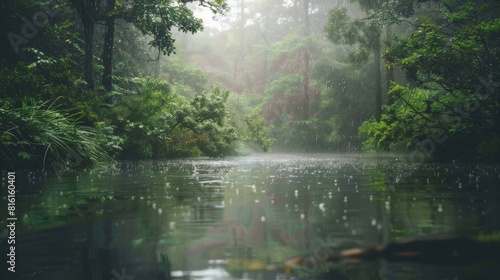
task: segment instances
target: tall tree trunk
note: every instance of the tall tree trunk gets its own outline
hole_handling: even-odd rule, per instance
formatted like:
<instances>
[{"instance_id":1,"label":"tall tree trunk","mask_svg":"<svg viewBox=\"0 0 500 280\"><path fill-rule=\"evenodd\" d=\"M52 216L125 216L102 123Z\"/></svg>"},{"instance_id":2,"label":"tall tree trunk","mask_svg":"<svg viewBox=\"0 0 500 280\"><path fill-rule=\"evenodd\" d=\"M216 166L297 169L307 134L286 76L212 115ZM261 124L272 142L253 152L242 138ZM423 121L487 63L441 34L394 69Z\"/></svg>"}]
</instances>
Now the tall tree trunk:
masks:
<instances>
[{"instance_id":1,"label":"tall tree trunk","mask_svg":"<svg viewBox=\"0 0 500 280\"><path fill-rule=\"evenodd\" d=\"M83 24L84 26L84 41L85 47L84 45L85 56L84 69L84 73L86 84L87 89L92 90L95 88L93 73L93 46L94 28L94 24L91 20L88 22Z\"/></svg>"},{"instance_id":2,"label":"tall tree trunk","mask_svg":"<svg viewBox=\"0 0 500 280\"><path fill-rule=\"evenodd\" d=\"M245 0L241 0L240 13L240 21L241 19L240 32L239 37L240 51L243 51L244 43L244 31L246 20L244 13L245 13Z\"/></svg>"},{"instance_id":3,"label":"tall tree trunk","mask_svg":"<svg viewBox=\"0 0 500 280\"><path fill-rule=\"evenodd\" d=\"M265 50L263 54L262 71L261 77L262 77L261 81L256 91L262 94L266 91L267 84L268 70L268 50ZM268 38L269 23L270 19L270 15L269 10L266 10L264 27L263 36L266 46L269 47L270 44L267 38Z\"/></svg>"},{"instance_id":4,"label":"tall tree trunk","mask_svg":"<svg viewBox=\"0 0 500 280\"><path fill-rule=\"evenodd\" d=\"M381 54L380 47L378 44L374 49L373 51L374 55L374 69L375 89L374 93L375 95L375 117L377 121L379 121L381 116L382 106L382 95L383 95L382 91L381 70Z\"/></svg>"},{"instance_id":5,"label":"tall tree trunk","mask_svg":"<svg viewBox=\"0 0 500 280\"><path fill-rule=\"evenodd\" d=\"M157 59L155 65L155 69L154 76L155 78L159 78L161 62L161 44L158 48L158 54Z\"/></svg>"},{"instance_id":6,"label":"tall tree trunk","mask_svg":"<svg viewBox=\"0 0 500 280\"><path fill-rule=\"evenodd\" d=\"M240 80L240 63L242 60L244 53L244 33L245 19L244 15L245 5L245 0L240 0L240 21L239 25L238 44L239 46L236 52L236 55L234 59L233 68L233 80L236 84L238 93L243 93L244 87L242 80Z\"/></svg>"},{"instance_id":7,"label":"tall tree trunk","mask_svg":"<svg viewBox=\"0 0 500 280\"><path fill-rule=\"evenodd\" d=\"M293 13L293 17L295 20L295 24L298 25L300 24L300 19L301 19L300 15L301 13L299 5L299 0L294 0L293 8L294 6L294 8L292 12Z\"/></svg>"},{"instance_id":8,"label":"tall tree trunk","mask_svg":"<svg viewBox=\"0 0 500 280\"><path fill-rule=\"evenodd\" d=\"M389 91L390 90L391 82L393 82L395 78L394 75L394 68L392 67L386 67L387 74L386 77L387 87L387 91ZM390 25L388 23L386 26L386 41L389 42L392 38L392 30ZM393 103L393 99L392 97L388 95L387 98L388 103L389 105Z\"/></svg>"},{"instance_id":9,"label":"tall tree trunk","mask_svg":"<svg viewBox=\"0 0 500 280\"><path fill-rule=\"evenodd\" d=\"M306 49L304 51L304 61L303 86L303 94L304 98L303 111L303 117L306 121L309 117L309 105L310 101L309 94L309 83L310 61L310 55L306 45ZM309 0L304 0L304 6L303 8L305 25L304 28L304 35L306 39L309 37L309 30L310 26L309 21Z\"/></svg>"},{"instance_id":10,"label":"tall tree trunk","mask_svg":"<svg viewBox=\"0 0 500 280\"><path fill-rule=\"evenodd\" d=\"M309 117L309 107L310 103L309 88L309 82L310 62L310 56L308 50L305 50L304 58L305 62L305 70L303 80L304 78L303 90L304 100L304 104L303 117L306 121Z\"/></svg>"},{"instance_id":11,"label":"tall tree trunk","mask_svg":"<svg viewBox=\"0 0 500 280\"><path fill-rule=\"evenodd\" d=\"M107 0L107 12L105 26L105 32L103 52L103 64L104 68L102 78L102 84L106 92L112 91L112 58L114 43L115 17L112 14L115 8L115 0Z\"/></svg>"},{"instance_id":12,"label":"tall tree trunk","mask_svg":"<svg viewBox=\"0 0 500 280\"><path fill-rule=\"evenodd\" d=\"M95 86L94 82L93 73L93 49L94 27L94 17L98 7L100 0L89 0L85 1L79 0L73 0L72 3L80 17L83 26L84 32L84 49L85 53L84 70L84 75L87 89L93 90Z\"/></svg>"},{"instance_id":13,"label":"tall tree trunk","mask_svg":"<svg viewBox=\"0 0 500 280\"><path fill-rule=\"evenodd\" d=\"M500 137L500 133L499 135L500 129L500 90L499 92L498 88L500 85L499 83L492 83L494 84L488 86L486 90L491 91L487 94L492 94L496 100L494 100L494 102L496 110L494 110L496 117L494 121L494 125L493 134Z\"/></svg>"}]
</instances>

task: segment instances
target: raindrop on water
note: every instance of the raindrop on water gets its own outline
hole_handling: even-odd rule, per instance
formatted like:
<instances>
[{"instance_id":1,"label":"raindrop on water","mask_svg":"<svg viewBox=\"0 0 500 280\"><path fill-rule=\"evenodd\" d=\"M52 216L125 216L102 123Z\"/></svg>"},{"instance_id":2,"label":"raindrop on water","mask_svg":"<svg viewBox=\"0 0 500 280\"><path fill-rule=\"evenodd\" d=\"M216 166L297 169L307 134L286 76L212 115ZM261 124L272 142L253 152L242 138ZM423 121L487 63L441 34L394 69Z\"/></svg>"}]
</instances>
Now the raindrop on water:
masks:
<instances>
[{"instance_id":1,"label":"raindrop on water","mask_svg":"<svg viewBox=\"0 0 500 280\"><path fill-rule=\"evenodd\" d=\"M325 212L325 204L324 203L320 203L319 205L319 209L323 212Z\"/></svg>"}]
</instances>

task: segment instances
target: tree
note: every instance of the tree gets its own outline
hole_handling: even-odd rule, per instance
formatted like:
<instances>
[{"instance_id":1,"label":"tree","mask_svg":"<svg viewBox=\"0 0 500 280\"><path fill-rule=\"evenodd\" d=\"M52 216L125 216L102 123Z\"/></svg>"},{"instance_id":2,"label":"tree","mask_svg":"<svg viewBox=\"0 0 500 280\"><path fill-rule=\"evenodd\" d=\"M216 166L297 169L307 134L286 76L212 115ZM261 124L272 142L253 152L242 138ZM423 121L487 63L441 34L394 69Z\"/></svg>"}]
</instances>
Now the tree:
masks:
<instances>
[{"instance_id":1,"label":"tree","mask_svg":"<svg viewBox=\"0 0 500 280\"><path fill-rule=\"evenodd\" d=\"M121 5L119 6L116 5L116 0L106 0L105 31L103 49L103 54L102 58L103 64L102 84L105 91L108 92L112 91L112 57L114 44L115 28L115 16L119 11L119 7L123 8Z\"/></svg>"},{"instance_id":2,"label":"tree","mask_svg":"<svg viewBox=\"0 0 500 280\"><path fill-rule=\"evenodd\" d=\"M183 106L176 114L177 123L173 127L179 126L186 129L190 130L193 134L194 143L203 154L212 157L223 157L229 155L233 149L236 142L239 138L234 127L228 124L228 112L226 104L230 92L219 88L213 88L210 93L197 93L188 106Z\"/></svg>"},{"instance_id":3,"label":"tree","mask_svg":"<svg viewBox=\"0 0 500 280\"><path fill-rule=\"evenodd\" d=\"M223 13L227 8L226 0L179 0L175 1L169 0L137 1L129 2L124 6L118 1L114 0L106 0L106 4L105 8L101 7L99 0L73 0L72 2L82 21L84 28L85 56L85 75L89 87L93 87L92 70L91 66L92 62L93 51L92 47L95 22L104 21L105 25L104 45L102 58L104 67L102 81L105 91L112 91L112 62L114 42L115 25L116 19L122 19L133 24L137 28L145 35L151 36L150 46L155 48L164 55L168 55L175 52L175 40L172 36L172 29L176 28L183 32L195 33L203 29L202 20L194 16L193 12L187 5L191 3L195 3L210 10L214 13Z\"/></svg>"},{"instance_id":4,"label":"tree","mask_svg":"<svg viewBox=\"0 0 500 280\"><path fill-rule=\"evenodd\" d=\"M321 90L321 99L318 117L326 124L322 130L324 142L330 144L336 151L341 150L356 150L360 148L360 143L358 135L358 129L361 123L373 115L373 102L370 100L373 95L373 88L370 83L364 83L359 81L370 80L372 70L370 65L355 65L348 63L343 63L338 61L344 61L346 54L338 49L342 48L337 46L332 48L320 57L314 65L312 74Z\"/></svg>"},{"instance_id":5,"label":"tree","mask_svg":"<svg viewBox=\"0 0 500 280\"><path fill-rule=\"evenodd\" d=\"M120 96L108 115L108 119L117 127L116 131L124 137L124 151L121 155L126 158L161 158L169 156L202 155L213 157L221 157L229 155L233 150L235 143L239 138L235 129L229 122L229 116L227 106L227 100L229 92L214 87L210 93L198 93L189 101L185 98L172 92L171 85L160 79L148 78L137 78L132 80L137 88L135 94Z\"/></svg>"},{"instance_id":6,"label":"tree","mask_svg":"<svg viewBox=\"0 0 500 280\"><path fill-rule=\"evenodd\" d=\"M392 67L398 67L406 72L408 84L404 85L393 84L390 93L397 102L386 109L386 116L379 122L372 122L368 139L374 143L383 143L382 138L394 138L390 142L405 142L408 147L420 147L425 143L434 142L430 153L455 155L455 150L463 151L465 145L472 148L465 155L494 156L500 154L500 118L498 110L500 106L499 85L495 82L500 75L498 68L500 48L500 31L499 6L497 1L437 1L437 9L432 17L421 17L416 20L414 32L406 38L395 37L386 55L387 63ZM417 125L414 129L403 133L393 128L405 128ZM441 149L437 150L436 144L442 144Z\"/></svg>"},{"instance_id":7,"label":"tree","mask_svg":"<svg viewBox=\"0 0 500 280\"><path fill-rule=\"evenodd\" d=\"M271 66L275 74L265 92L269 96L264 107L264 113L268 115L270 121L273 115L286 113L290 115L290 120L306 120L310 117L309 108L312 100L317 100L318 92L310 83L310 73L311 56L320 52L320 41L310 38L304 37L298 34L291 33L283 38L282 40L271 45L270 52L270 58Z\"/></svg>"},{"instance_id":8,"label":"tree","mask_svg":"<svg viewBox=\"0 0 500 280\"><path fill-rule=\"evenodd\" d=\"M327 38L333 42L338 44L355 45L356 47L350 54L350 60L354 62L363 62L367 61L370 54L373 54L374 60L374 76L373 74L375 88L374 92L375 106L375 118L380 120L383 96L381 78L381 45L380 40L382 32L380 23L370 18L370 14L366 18L360 19L353 19L349 17L345 8L330 9L328 23L324 28ZM360 1L361 5L367 13L376 13L380 1Z\"/></svg>"},{"instance_id":9,"label":"tree","mask_svg":"<svg viewBox=\"0 0 500 280\"><path fill-rule=\"evenodd\" d=\"M84 46L85 55L84 70L84 74L86 85L88 89L94 89L93 64L93 60L94 52L93 54L94 38L94 27L96 20L96 14L99 9L100 0L71 0L72 3L79 16L83 26Z\"/></svg>"},{"instance_id":10,"label":"tree","mask_svg":"<svg viewBox=\"0 0 500 280\"><path fill-rule=\"evenodd\" d=\"M260 110L254 110L253 112L245 117L245 121L247 130L246 136L245 134L246 141L256 143L264 152L268 152L275 140L275 139L269 137L269 133L271 132L271 127L267 126L265 120L262 116Z\"/></svg>"},{"instance_id":11,"label":"tree","mask_svg":"<svg viewBox=\"0 0 500 280\"><path fill-rule=\"evenodd\" d=\"M309 94L310 72L310 54L307 48L304 51L304 60L303 85L304 104L303 115L303 119L309 119L309 112L310 98ZM304 27L304 38L309 39L310 30L309 7L309 0L304 0L303 5Z\"/></svg>"}]
</instances>

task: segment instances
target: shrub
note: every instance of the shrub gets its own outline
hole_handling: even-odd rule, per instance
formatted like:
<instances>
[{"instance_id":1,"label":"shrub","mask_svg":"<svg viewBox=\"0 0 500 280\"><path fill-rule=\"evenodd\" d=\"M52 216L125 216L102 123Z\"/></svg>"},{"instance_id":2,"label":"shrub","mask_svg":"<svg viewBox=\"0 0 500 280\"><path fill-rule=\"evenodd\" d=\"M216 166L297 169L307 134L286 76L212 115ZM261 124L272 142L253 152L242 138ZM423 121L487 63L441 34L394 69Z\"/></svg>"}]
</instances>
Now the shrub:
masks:
<instances>
[{"instance_id":1,"label":"shrub","mask_svg":"<svg viewBox=\"0 0 500 280\"><path fill-rule=\"evenodd\" d=\"M64 110L59 110L53 103L24 100L19 107L14 107L9 100L0 100L0 153L6 158L6 162L12 166L30 163L39 168L48 169L50 164L59 168L82 168L92 166L98 163L111 161L106 149L106 144L94 128L78 125L79 114L70 114Z\"/></svg>"}]
</instances>

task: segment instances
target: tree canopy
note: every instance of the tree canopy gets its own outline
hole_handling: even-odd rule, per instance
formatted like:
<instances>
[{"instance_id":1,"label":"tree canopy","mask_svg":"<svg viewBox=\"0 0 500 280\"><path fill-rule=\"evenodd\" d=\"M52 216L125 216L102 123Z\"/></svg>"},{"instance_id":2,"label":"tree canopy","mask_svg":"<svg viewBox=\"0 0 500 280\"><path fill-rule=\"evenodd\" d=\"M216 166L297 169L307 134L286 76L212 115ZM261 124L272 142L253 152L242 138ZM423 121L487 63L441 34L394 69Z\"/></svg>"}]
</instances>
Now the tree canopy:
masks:
<instances>
[{"instance_id":1,"label":"tree canopy","mask_svg":"<svg viewBox=\"0 0 500 280\"><path fill-rule=\"evenodd\" d=\"M1 156L14 159L10 164L23 164L31 160L38 167L66 170L90 166L113 159L168 158L183 156L201 156L220 157L246 153L250 150L266 151L270 150L303 152L368 150L408 152L418 159L430 156L438 158L495 159L500 153L499 118L500 96L498 89L499 4L492 0L416 0L344 1L296 0L292 1L248 0L166 0L136 1L96 0L47 2L6 0L0 7L2 45L7 50L0 54ZM216 24L204 22L207 13L220 18Z\"/></svg>"}]
</instances>

